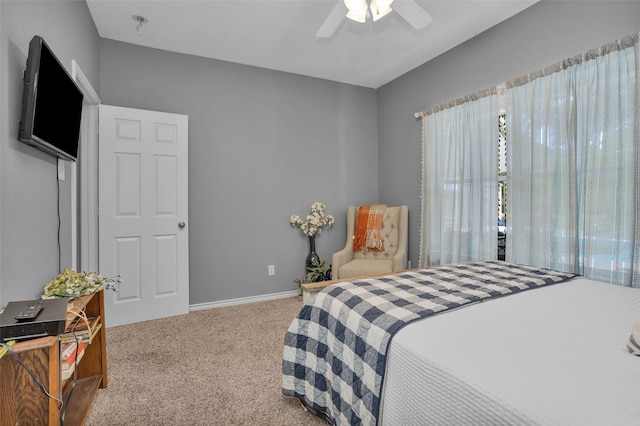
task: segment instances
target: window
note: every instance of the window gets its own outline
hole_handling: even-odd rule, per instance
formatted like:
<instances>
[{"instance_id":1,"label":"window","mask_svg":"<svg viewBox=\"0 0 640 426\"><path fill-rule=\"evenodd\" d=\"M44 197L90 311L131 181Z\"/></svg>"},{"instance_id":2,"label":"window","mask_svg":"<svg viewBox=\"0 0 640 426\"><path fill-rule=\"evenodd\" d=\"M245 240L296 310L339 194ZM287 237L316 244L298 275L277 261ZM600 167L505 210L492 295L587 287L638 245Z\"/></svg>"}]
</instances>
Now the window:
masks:
<instances>
[{"instance_id":1,"label":"window","mask_svg":"<svg viewBox=\"0 0 640 426\"><path fill-rule=\"evenodd\" d=\"M507 194L506 143L506 115L503 109L498 118L498 260L505 260L506 244L506 218Z\"/></svg>"}]
</instances>

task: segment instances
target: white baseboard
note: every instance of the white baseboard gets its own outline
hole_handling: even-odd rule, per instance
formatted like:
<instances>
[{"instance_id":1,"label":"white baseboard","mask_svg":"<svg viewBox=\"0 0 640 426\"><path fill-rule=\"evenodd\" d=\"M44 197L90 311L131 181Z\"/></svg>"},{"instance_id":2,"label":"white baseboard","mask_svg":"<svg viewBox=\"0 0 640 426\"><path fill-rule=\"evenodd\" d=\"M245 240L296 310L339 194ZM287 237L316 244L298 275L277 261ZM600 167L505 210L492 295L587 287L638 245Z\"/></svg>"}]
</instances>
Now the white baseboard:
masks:
<instances>
[{"instance_id":1,"label":"white baseboard","mask_svg":"<svg viewBox=\"0 0 640 426\"><path fill-rule=\"evenodd\" d=\"M256 296L246 297L213 302L189 305L189 310L194 311L235 305L258 302L297 296L301 293L297 290L290 291Z\"/></svg>"}]
</instances>

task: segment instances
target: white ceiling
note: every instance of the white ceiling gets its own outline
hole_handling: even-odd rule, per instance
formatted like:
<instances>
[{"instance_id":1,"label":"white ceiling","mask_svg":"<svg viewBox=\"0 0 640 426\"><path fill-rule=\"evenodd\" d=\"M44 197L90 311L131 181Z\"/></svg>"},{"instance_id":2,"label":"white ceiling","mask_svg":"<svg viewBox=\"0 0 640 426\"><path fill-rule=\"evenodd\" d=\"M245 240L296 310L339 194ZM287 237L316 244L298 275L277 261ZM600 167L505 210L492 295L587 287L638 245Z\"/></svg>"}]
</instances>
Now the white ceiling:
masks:
<instances>
[{"instance_id":1,"label":"white ceiling","mask_svg":"<svg viewBox=\"0 0 640 426\"><path fill-rule=\"evenodd\" d=\"M234 62L372 88L377 88L396 78L534 4L539 0L457 1L416 0L417 4L433 17L433 21L422 30L415 30L395 11L375 23L368 20L364 25L345 18L330 39L318 39L316 33L339 0L87 0L88 7L101 37L165 50ZM143 26L143 35L138 37L132 15L143 15L149 22Z\"/></svg>"}]
</instances>

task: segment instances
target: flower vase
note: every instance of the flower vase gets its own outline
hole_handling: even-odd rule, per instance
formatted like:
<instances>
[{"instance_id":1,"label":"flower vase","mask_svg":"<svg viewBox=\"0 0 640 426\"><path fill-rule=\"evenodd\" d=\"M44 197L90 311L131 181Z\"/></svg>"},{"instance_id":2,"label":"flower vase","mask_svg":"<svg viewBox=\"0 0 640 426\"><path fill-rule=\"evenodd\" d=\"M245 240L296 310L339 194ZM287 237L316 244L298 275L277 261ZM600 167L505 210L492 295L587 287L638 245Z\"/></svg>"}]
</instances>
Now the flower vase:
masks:
<instances>
[{"instance_id":1,"label":"flower vase","mask_svg":"<svg viewBox=\"0 0 640 426\"><path fill-rule=\"evenodd\" d=\"M320 260L315 248L315 236L310 236L309 239L309 253L306 259L305 266L306 264L306 271L313 267L313 263L315 262L319 262Z\"/></svg>"}]
</instances>

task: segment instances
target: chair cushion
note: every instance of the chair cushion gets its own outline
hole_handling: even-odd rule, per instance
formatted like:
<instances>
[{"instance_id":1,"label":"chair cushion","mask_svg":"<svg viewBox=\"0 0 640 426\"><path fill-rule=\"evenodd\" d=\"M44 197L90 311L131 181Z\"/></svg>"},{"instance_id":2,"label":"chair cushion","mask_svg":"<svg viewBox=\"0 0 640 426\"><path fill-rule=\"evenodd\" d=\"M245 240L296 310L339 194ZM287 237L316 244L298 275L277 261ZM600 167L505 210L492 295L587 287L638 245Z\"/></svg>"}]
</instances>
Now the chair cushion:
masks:
<instances>
[{"instance_id":1,"label":"chair cushion","mask_svg":"<svg viewBox=\"0 0 640 426\"><path fill-rule=\"evenodd\" d=\"M390 260L398 252L399 233L400 207L387 207L384 212L381 234L384 241L384 251L365 251L354 252L354 259L365 260Z\"/></svg>"},{"instance_id":2,"label":"chair cushion","mask_svg":"<svg viewBox=\"0 0 640 426\"><path fill-rule=\"evenodd\" d=\"M355 259L343 265L339 269L339 275L340 279L386 273L392 272L392 260L377 260Z\"/></svg>"}]
</instances>

